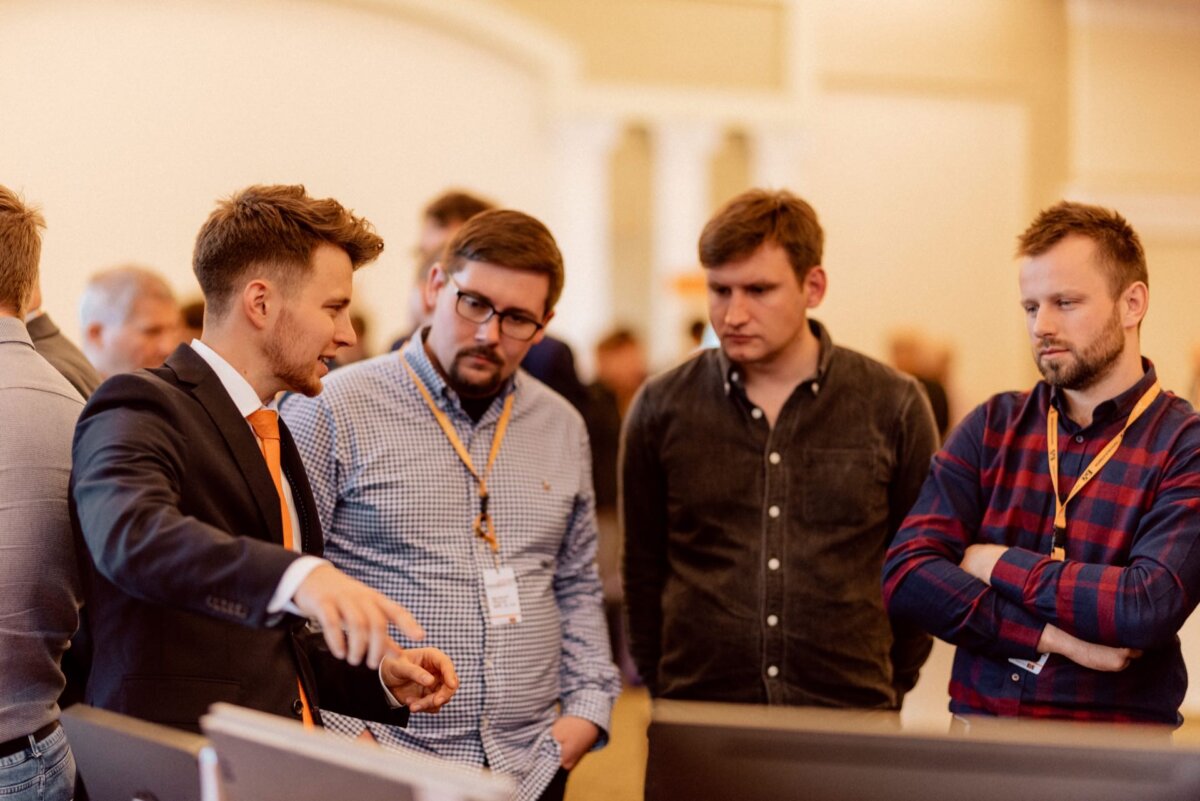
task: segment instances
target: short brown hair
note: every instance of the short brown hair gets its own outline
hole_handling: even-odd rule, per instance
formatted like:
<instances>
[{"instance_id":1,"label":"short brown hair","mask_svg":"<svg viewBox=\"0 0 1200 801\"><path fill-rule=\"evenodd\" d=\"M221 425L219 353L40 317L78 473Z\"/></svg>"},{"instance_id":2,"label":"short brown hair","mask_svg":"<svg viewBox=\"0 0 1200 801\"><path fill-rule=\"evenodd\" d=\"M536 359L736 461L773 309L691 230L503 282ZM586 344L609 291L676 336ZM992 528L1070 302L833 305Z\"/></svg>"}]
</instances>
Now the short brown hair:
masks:
<instances>
[{"instance_id":1,"label":"short brown hair","mask_svg":"<svg viewBox=\"0 0 1200 801\"><path fill-rule=\"evenodd\" d=\"M18 194L0 185L0 307L10 309L19 316L24 314L38 279L38 268L41 250L40 229L45 228L45 221L38 209L24 204Z\"/></svg>"},{"instance_id":2,"label":"short brown hair","mask_svg":"<svg viewBox=\"0 0 1200 801\"><path fill-rule=\"evenodd\" d=\"M210 313L218 317L225 314L239 282L251 268L258 268L278 280L287 291L310 271L312 253L319 244L327 243L345 250L355 270L376 259L385 246L368 221L351 213L334 199L315 199L308 196L301 185L256 185L245 189L220 202L199 231L194 250L193 267Z\"/></svg>"},{"instance_id":3,"label":"short brown hair","mask_svg":"<svg viewBox=\"0 0 1200 801\"><path fill-rule=\"evenodd\" d=\"M440 195L432 201L425 207L424 216L432 220L441 227L465 222L478 214L495 208L495 204L477 196L461 190L451 190Z\"/></svg>"},{"instance_id":4,"label":"short brown hair","mask_svg":"<svg viewBox=\"0 0 1200 801\"><path fill-rule=\"evenodd\" d=\"M526 214L514 210L499 209L484 212L473 217L457 231L446 247L444 270L451 275L461 270L466 261L484 262L511 269L546 274L550 280L545 312L551 311L561 295L564 282L564 268L562 256L552 235L542 222Z\"/></svg>"},{"instance_id":5,"label":"short brown hair","mask_svg":"<svg viewBox=\"0 0 1200 801\"><path fill-rule=\"evenodd\" d=\"M770 191L753 188L733 198L710 219L702 231L699 242L700 263L708 270L749 256L765 242L773 242L784 250L798 279L802 280L810 269L822 263L824 235L815 212L807 202L785 190Z\"/></svg>"},{"instance_id":6,"label":"short brown hair","mask_svg":"<svg viewBox=\"0 0 1200 801\"><path fill-rule=\"evenodd\" d=\"M1018 237L1017 257L1036 257L1046 252L1069 235L1084 236L1094 242L1107 275L1114 299L1131 284L1139 281L1148 285L1148 272L1143 247L1137 234L1127 221L1116 211L1097 206L1067 201L1063 201L1042 211L1025 232Z\"/></svg>"}]
</instances>

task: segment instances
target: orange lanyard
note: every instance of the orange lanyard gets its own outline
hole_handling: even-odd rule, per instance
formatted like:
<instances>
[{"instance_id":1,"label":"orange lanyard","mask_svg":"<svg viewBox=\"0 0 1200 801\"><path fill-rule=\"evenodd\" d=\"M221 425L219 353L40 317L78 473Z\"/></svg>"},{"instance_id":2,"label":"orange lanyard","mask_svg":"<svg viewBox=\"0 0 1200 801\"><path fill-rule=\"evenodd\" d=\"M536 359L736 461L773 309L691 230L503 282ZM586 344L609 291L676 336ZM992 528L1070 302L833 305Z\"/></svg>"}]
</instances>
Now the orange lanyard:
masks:
<instances>
[{"instance_id":1,"label":"orange lanyard","mask_svg":"<svg viewBox=\"0 0 1200 801\"><path fill-rule=\"evenodd\" d=\"M488 511L489 498L486 480L495 461L505 435L510 420L515 394L511 392L505 400L503 410L497 424L486 466L482 474L475 467L472 459L447 416L439 409L429 392L411 365L401 356L402 363L413 379L425 402L463 463L476 479L480 501L480 514L476 517L473 527L475 535L486 541L494 554L500 550L492 518Z\"/></svg>"},{"instance_id":2,"label":"orange lanyard","mask_svg":"<svg viewBox=\"0 0 1200 801\"><path fill-rule=\"evenodd\" d=\"M1107 463L1119 448L1126 432L1154 401L1161 390L1160 384L1156 381L1141 397L1135 405L1122 429L1093 459L1079 477L1065 500L1060 497L1058 477L1058 411L1051 403L1047 417L1047 445L1049 469L1054 491L1055 505L1054 529L1051 557L1057 560L1065 560L1066 520L1066 506Z\"/></svg>"}]
</instances>

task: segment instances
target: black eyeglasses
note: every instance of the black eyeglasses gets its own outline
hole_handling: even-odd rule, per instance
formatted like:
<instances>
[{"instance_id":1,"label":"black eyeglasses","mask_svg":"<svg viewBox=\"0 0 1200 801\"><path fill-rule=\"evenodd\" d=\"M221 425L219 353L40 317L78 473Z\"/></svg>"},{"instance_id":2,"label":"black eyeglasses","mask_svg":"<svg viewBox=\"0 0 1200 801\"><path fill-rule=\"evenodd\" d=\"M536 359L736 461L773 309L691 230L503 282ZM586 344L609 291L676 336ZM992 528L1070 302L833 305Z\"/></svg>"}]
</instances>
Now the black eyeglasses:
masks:
<instances>
[{"instance_id":1,"label":"black eyeglasses","mask_svg":"<svg viewBox=\"0 0 1200 801\"><path fill-rule=\"evenodd\" d=\"M463 318L475 324L483 324L491 320L494 316L499 318L499 325L501 333L513 339L521 341L529 341L545 326L521 312L499 311L486 299L473 293L460 289L456 287L457 296L456 305L456 312Z\"/></svg>"}]
</instances>

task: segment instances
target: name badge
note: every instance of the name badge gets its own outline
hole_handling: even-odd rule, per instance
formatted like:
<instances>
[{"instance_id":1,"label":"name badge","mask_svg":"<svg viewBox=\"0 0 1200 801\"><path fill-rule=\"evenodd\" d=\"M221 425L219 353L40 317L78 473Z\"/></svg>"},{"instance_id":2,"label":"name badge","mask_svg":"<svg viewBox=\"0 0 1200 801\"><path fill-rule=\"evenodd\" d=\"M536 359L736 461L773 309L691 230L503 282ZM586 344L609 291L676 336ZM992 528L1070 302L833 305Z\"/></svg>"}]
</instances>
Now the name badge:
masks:
<instances>
[{"instance_id":1,"label":"name badge","mask_svg":"<svg viewBox=\"0 0 1200 801\"><path fill-rule=\"evenodd\" d=\"M512 567L504 567L497 569L484 569L483 573L490 625L510 625L520 623L522 619L517 582Z\"/></svg>"},{"instance_id":2,"label":"name badge","mask_svg":"<svg viewBox=\"0 0 1200 801\"><path fill-rule=\"evenodd\" d=\"M1037 661L1027 660L1029 659L1010 658L1009 662L1035 675L1040 674L1048 659L1050 653L1043 653Z\"/></svg>"}]
</instances>

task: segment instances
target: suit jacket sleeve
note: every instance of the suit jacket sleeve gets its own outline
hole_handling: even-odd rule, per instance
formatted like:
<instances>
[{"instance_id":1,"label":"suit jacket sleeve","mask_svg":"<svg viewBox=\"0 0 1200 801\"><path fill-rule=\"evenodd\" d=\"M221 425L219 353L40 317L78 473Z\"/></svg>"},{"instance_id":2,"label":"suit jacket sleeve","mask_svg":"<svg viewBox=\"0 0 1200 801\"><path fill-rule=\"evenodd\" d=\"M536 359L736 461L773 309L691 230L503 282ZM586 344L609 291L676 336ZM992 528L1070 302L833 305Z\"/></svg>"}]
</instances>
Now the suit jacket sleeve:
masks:
<instances>
[{"instance_id":1,"label":"suit jacket sleeve","mask_svg":"<svg viewBox=\"0 0 1200 801\"><path fill-rule=\"evenodd\" d=\"M313 685L318 688L319 709L384 724L406 727L409 719L409 710L403 706L392 708L388 701L388 697L377 671L363 665L353 666L331 654L321 634L307 629L298 636L300 646L306 655Z\"/></svg>"},{"instance_id":2,"label":"suit jacket sleeve","mask_svg":"<svg viewBox=\"0 0 1200 801\"><path fill-rule=\"evenodd\" d=\"M200 427L193 418L200 407L178 402L183 395L160 379L141 373L116 376L100 387L84 411L76 430L73 450L72 509L98 573L136 598L254 626L269 624L267 606L285 570L299 555L266 540L252 503L240 517L229 518L229 531L196 517L231 503L230 499L206 497L202 484L208 476L196 473L194 449L226 448L214 427ZM193 439L201 432L214 432L202 441ZM230 459L228 469L238 469Z\"/></svg>"}]
</instances>

